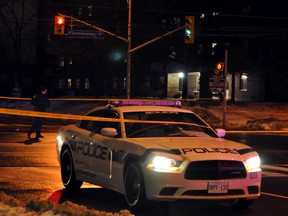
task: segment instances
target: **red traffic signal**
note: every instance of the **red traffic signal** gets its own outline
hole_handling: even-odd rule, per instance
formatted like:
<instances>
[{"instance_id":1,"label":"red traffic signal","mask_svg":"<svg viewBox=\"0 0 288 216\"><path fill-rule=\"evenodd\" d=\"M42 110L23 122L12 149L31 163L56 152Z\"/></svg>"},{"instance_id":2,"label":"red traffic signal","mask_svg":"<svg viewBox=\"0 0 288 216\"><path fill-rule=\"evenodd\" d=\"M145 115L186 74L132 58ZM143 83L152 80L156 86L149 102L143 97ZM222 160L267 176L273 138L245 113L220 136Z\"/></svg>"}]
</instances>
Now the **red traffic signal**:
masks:
<instances>
[{"instance_id":1,"label":"red traffic signal","mask_svg":"<svg viewBox=\"0 0 288 216\"><path fill-rule=\"evenodd\" d=\"M63 16L57 15L56 17L55 15L54 24L54 34L60 35L64 35L65 33L65 17Z\"/></svg>"},{"instance_id":2,"label":"red traffic signal","mask_svg":"<svg viewBox=\"0 0 288 216\"><path fill-rule=\"evenodd\" d=\"M220 71L223 71L224 69L224 63L222 62L218 62L216 65L216 69Z\"/></svg>"}]
</instances>

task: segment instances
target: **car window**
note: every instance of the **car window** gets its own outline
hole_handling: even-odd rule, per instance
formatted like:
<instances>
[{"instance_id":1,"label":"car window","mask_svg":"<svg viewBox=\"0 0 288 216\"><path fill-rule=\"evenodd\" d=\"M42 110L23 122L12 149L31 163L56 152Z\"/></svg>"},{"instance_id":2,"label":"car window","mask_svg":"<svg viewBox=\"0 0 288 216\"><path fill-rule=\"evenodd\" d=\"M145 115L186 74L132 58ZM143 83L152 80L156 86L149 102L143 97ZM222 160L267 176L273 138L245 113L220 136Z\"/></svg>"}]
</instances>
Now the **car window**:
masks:
<instances>
[{"instance_id":1,"label":"car window","mask_svg":"<svg viewBox=\"0 0 288 216\"><path fill-rule=\"evenodd\" d=\"M120 130L120 124L119 122L105 121L97 121L89 120L85 120L81 122L80 127L81 128L91 131L95 133L100 133L101 129L104 128L108 127L115 128L117 131L119 136L121 135ZM99 110L101 111L96 111L88 115L91 116L97 117L112 118L119 118L119 114L117 112L110 110Z\"/></svg>"},{"instance_id":2,"label":"car window","mask_svg":"<svg viewBox=\"0 0 288 216\"><path fill-rule=\"evenodd\" d=\"M156 112L141 112L125 113L124 116L125 119L143 120L167 122L179 122L179 124L163 123L125 123L126 131L126 136L131 138L136 137L173 137L171 136L180 137L184 137L188 136L193 137L204 137L211 136L216 137L216 135L212 129L196 115L192 113L170 112L158 111ZM186 124L180 124L181 122Z\"/></svg>"}]
</instances>

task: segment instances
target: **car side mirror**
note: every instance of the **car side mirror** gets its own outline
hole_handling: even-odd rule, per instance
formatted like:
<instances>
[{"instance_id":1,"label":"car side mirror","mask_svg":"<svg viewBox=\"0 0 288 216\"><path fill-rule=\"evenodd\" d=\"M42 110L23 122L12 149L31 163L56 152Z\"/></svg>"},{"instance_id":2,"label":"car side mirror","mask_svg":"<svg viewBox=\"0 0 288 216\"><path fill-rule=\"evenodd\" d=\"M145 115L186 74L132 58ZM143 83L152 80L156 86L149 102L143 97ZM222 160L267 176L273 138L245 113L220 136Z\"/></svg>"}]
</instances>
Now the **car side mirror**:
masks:
<instances>
[{"instance_id":1,"label":"car side mirror","mask_svg":"<svg viewBox=\"0 0 288 216\"><path fill-rule=\"evenodd\" d=\"M114 128L102 128L100 132L101 134L101 135L109 137L113 137L117 135L118 133L116 129Z\"/></svg>"},{"instance_id":2,"label":"car side mirror","mask_svg":"<svg viewBox=\"0 0 288 216\"><path fill-rule=\"evenodd\" d=\"M216 130L218 137L222 138L223 137L226 135L226 130L224 129L216 129Z\"/></svg>"}]
</instances>

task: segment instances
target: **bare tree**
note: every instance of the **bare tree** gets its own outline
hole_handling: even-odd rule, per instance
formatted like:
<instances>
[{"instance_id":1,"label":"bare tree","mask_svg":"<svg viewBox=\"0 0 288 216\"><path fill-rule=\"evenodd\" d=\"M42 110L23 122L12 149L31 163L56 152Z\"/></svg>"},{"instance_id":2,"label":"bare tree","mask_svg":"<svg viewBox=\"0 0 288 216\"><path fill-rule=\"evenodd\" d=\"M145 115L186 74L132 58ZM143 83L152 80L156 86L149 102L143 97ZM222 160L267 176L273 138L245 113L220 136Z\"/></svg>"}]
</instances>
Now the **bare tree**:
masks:
<instances>
[{"instance_id":1,"label":"bare tree","mask_svg":"<svg viewBox=\"0 0 288 216\"><path fill-rule=\"evenodd\" d=\"M7 67L9 71L5 72L11 74L18 77L18 79L22 79L23 75L22 68L23 64L31 64L35 63L36 59L37 18L37 0L0 0L0 50L1 54L4 58L0 62L0 66L6 65L10 65Z\"/></svg>"}]
</instances>

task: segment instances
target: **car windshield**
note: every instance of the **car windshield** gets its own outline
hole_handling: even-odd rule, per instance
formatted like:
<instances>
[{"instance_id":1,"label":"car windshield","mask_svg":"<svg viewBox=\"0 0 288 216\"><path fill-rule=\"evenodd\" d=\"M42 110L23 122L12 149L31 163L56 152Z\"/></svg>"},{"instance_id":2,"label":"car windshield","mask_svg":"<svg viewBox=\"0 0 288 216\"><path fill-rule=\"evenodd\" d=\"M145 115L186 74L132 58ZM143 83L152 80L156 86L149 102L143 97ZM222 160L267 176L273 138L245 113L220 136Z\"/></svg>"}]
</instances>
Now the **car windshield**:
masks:
<instances>
[{"instance_id":1,"label":"car windshield","mask_svg":"<svg viewBox=\"0 0 288 216\"><path fill-rule=\"evenodd\" d=\"M213 137L217 137L216 133L204 122L197 116L192 113L178 112L156 111L152 111L150 112L134 112L124 113L124 119L135 120L139 120L152 121L147 123L127 122L125 123L126 137L130 138L147 137L207 137L211 136ZM158 123L154 121L161 121Z\"/></svg>"}]
</instances>

